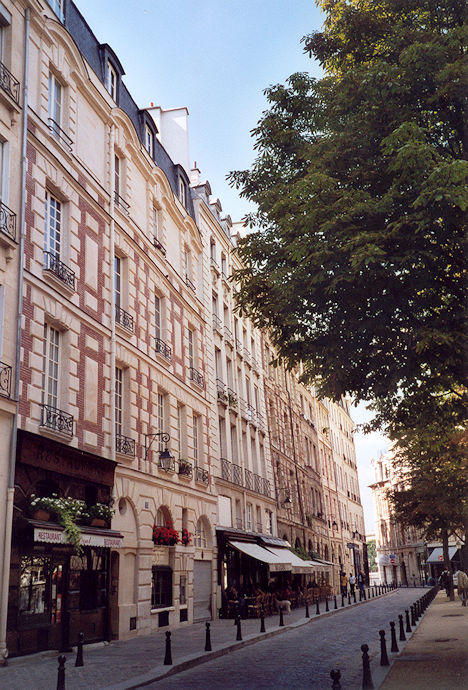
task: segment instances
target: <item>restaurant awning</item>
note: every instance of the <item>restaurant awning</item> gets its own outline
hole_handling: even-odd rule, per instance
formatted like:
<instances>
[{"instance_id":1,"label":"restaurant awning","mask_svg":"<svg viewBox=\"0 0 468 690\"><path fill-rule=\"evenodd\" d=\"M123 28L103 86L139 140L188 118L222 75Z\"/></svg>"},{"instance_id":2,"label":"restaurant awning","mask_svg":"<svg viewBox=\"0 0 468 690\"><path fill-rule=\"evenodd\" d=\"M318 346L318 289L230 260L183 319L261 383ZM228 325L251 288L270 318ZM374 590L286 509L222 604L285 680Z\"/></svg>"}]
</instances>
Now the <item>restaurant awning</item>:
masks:
<instances>
[{"instance_id":1,"label":"restaurant awning","mask_svg":"<svg viewBox=\"0 0 468 690\"><path fill-rule=\"evenodd\" d=\"M439 562L443 563L443 547L435 547L427 559L426 563L434 563ZM452 560L458 550L458 546L453 546L448 548L449 554L449 559Z\"/></svg>"},{"instance_id":2,"label":"restaurant awning","mask_svg":"<svg viewBox=\"0 0 468 690\"><path fill-rule=\"evenodd\" d=\"M312 572L314 568L310 565L308 561L303 560L287 548L276 547L268 545L268 550L283 560L289 561L291 564L291 569L293 573L300 574L308 574Z\"/></svg>"},{"instance_id":3,"label":"restaurant awning","mask_svg":"<svg viewBox=\"0 0 468 690\"><path fill-rule=\"evenodd\" d=\"M120 548L123 544L123 536L117 531L108 529L96 528L80 528L82 533L79 543L83 546L90 546L110 548ZM36 521L30 521L34 528L34 542L43 542L55 544L68 544L63 528L53 525L42 526Z\"/></svg>"},{"instance_id":4,"label":"restaurant awning","mask_svg":"<svg viewBox=\"0 0 468 690\"><path fill-rule=\"evenodd\" d=\"M312 560L308 560L307 563L311 565L311 566L314 570L321 569L326 569L330 568L333 564L329 562L323 562Z\"/></svg>"},{"instance_id":5,"label":"restaurant awning","mask_svg":"<svg viewBox=\"0 0 468 690\"><path fill-rule=\"evenodd\" d=\"M277 555L255 543L248 542L230 541L229 545L247 555L253 558L269 565L270 572L274 572L291 571L292 566L288 559L280 558Z\"/></svg>"}]
</instances>

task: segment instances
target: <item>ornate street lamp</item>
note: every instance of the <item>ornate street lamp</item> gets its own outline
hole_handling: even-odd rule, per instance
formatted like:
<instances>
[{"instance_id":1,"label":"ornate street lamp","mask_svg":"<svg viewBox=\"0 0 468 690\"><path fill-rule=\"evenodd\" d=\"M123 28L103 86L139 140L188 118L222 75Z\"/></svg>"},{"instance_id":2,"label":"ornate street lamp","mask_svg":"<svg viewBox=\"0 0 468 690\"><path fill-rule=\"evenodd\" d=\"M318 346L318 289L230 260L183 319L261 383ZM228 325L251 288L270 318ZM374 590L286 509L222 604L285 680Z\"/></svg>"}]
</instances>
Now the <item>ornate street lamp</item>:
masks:
<instances>
[{"instance_id":1,"label":"ornate street lamp","mask_svg":"<svg viewBox=\"0 0 468 690\"><path fill-rule=\"evenodd\" d=\"M160 438L165 445L164 450L159 451L159 467L165 471L169 471L174 468L174 457L168 448L167 445L170 440L170 435L165 432L153 432L155 433L145 434L145 461L155 438Z\"/></svg>"}]
</instances>

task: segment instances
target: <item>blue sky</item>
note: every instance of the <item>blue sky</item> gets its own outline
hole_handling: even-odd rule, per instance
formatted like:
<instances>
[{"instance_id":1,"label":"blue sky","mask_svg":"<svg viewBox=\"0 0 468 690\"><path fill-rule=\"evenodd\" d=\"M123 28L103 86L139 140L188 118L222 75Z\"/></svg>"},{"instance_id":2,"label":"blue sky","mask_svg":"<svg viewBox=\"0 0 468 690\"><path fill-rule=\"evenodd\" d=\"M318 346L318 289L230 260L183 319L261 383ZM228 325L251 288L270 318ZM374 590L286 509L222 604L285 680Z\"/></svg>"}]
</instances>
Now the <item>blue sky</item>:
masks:
<instances>
[{"instance_id":1,"label":"blue sky","mask_svg":"<svg viewBox=\"0 0 468 690\"><path fill-rule=\"evenodd\" d=\"M229 171L248 168L255 157L250 133L266 106L263 90L272 84L281 83L292 73L306 71L317 77L321 76L320 68L304 53L300 38L320 28L324 19L313 0L160 0L75 0L76 4L100 42L109 44L117 54L126 73L124 80L137 104L144 108L152 102L164 108L187 106L189 111L190 152L192 161L196 161L203 179L209 179L214 196L220 198L224 213L229 213L234 221L241 219L250 207L224 179ZM356 448L360 475L361 493L368 531L373 531L373 509L371 493L366 487L374 479L370 470L370 459L386 448L386 440L376 434L365 437L357 435ZM368 416L361 405L352 416L357 423L365 421Z\"/></svg>"}]
</instances>

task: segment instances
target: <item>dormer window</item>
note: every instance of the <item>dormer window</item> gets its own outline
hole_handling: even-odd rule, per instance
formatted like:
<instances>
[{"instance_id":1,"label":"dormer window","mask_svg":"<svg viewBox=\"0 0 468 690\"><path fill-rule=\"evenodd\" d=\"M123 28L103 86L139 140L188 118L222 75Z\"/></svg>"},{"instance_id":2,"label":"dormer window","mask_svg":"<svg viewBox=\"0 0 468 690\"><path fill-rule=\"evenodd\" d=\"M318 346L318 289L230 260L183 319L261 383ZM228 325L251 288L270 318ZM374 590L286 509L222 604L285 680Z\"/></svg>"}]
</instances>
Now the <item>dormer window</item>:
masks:
<instances>
[{"instance_id":1,"label":"dormer window","mask_svg":"<svg viewBox=\"0 0 468 690\"><path fill-rule=\"evenodd\" d=\"M187 197L187 186L185 182L182 177L179 177L179 183L178 196L180 201L184 207L186 207Z\"/></svg>"},{"instance_id":2,"label":"dormer window","mask_svg":"<svg viewBox=\"0 0 468 690\"><path fill-rule=\"evenodd\" d=\"M117 100L117 73L110 60L108 60L106 70L106 83L105 85L107 90L115 102Z\"/></svg>"},{"instance_id":3,"label":"dormer window","mask_svg":"<svg viewBox=\"0 0 468 690\"><path fill-rule=\"evenodd\" d=\"M145 127L145 147L148 153L151 157L152 159L154 156L154 136L152 131L148 124L146 124Z\"/></svg>"},{"instance_id":4,"label":"dormer window","mask_svg":"<svg viewBox=\"0 0 468 690\"><path fill-rule=\"evenodd\" d=\"M48 3L59 19L63 22L64 18L64 0L48 0Z\"/></svg>"}]
</instances>

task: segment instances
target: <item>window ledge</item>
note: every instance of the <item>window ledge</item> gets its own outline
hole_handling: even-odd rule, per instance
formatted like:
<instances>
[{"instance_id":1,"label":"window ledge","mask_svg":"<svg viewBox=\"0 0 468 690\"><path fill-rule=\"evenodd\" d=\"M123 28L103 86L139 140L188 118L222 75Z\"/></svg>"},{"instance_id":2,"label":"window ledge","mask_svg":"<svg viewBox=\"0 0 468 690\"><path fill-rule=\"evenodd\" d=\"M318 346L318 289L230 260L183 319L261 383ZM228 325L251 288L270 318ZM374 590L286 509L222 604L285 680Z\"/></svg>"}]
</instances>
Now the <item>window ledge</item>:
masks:
<instances>
[{"instance_id":1,"label":"window ledge","mask_svg":"<svg viewBox=\"0 0 468 690\"><path fill-rule=\"evenodd\" d=\"M43 435L60 441L63 443L69 443L73 441L74 437L56 430L50 428L45 426L39 425L39 432Z\"/></svg>"},{"instance_id":2,"label":"window ledge","mask_svg":"<svg viewBox=\"0 0 468 690\"><path fill-rule=\"evenodd\" d=\"M49 269L43 268L43 275L46 280L64 292L65 294L70 295L74 294L76 290L74 286L72 287L66 283L57 276L56 276L54 272Z\"/></svg>"},{"instance_id":3,"label":"window ledge","mask_svg":"<svg viewBox=\"0 0 468 690\"><path fill-rule=\"evenodd\" d=\"M151 614L157 614L162 612L166 612L175 611L175 607L173 606L169 606L171 607L156 608L152 608L150 611Z\"/></svg>"}]
</instances>

